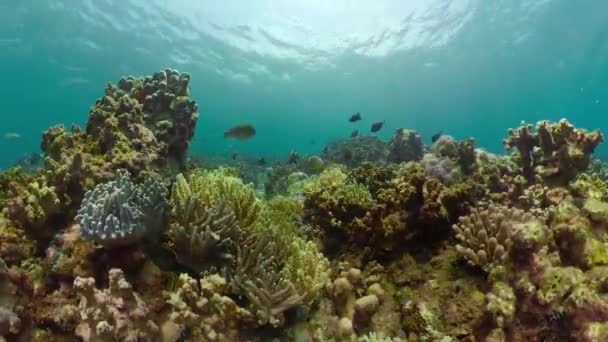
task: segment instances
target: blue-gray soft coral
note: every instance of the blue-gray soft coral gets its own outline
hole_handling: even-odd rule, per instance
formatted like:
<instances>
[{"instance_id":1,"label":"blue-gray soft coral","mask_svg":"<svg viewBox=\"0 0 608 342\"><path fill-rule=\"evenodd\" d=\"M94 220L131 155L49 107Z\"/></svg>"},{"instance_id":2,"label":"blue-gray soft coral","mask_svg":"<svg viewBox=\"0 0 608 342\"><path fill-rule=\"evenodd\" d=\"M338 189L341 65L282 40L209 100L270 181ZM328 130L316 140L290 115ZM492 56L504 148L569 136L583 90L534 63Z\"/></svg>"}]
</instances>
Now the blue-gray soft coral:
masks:
<instances>
[{"instance_id":1,"label":"blue-gray soft coral","mask_svg":"<svg viewBox=\"0 0 608 342\"><path fill-rule=\"evenodd\" d=\"M129 173L124 170L119 170L115 180L102 184L97 185L93 190L86 193L76 219L81 226L84 237L89 240L93 240L103 245L120 245L132 243L138 241L144 237L154 239L158 237L166 221L167 203L167 190L163 184L152 178L147 179L143 184L137 185L132 182Z\"/></svg>"}]
</instances>

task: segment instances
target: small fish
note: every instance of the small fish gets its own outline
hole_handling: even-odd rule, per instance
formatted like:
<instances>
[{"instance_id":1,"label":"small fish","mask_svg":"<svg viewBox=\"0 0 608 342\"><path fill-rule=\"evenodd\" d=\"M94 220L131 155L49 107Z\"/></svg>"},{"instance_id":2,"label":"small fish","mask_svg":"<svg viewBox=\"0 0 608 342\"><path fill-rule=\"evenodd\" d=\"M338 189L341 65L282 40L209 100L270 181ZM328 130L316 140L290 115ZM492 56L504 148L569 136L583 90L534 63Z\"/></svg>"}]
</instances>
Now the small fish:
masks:
<instances>
[{"instance_id":1,"label":"small fish","mask_svg":"<svg viewBox=\"0 0 608 342\"><path fill-rule=\"evenodd\" d=\"M8 132L4 134L4 139L9 140L13 140L21 138L21 135L18 133L12 132Z\"/></svg>"},{"instance_id":2,"label":"small fish","mask_svg":"<svg viewBox=\"0 0 608 342\"><path fill-rule=\"evenodd\" d=\"M266 163L265 159L262 157L263 158L259 158L256 162L257 165L260 166L264 166Z\"/></svg>"},{"instance_id":3,"label":"small fish","mask_svg":"<svg viewBox=\"0 0 608 342\"><path fill-rule=\"evenodd\" d=\"M326 164L324 160L321 158L315 155L314 155L307 158L306 159L302 165L306 170L311 171L321 171L325 168Z\"/></svg>"},{"instance_id":4,"label":"small fish","mask_svg":"<svg viewBox=\"0 0 608 342\"><path fill-rule=\"evenodd\" d=\"M236 160L238 157L239 156L238 153L233 153L231 156L232 160Z\"/></svg>"},{"instance_id":5,"label":"small fish","mask_svg":"<svg viewBox=\"0 0 608 342\"><path fill-rule=\"evenodd\" d=\"M431 139L434 144L442 135L443 137L443 131L439 131L439 132L433 135Z\"/></svg>"},{"instance_id":6,"label":"small fish","mask_svg":"<svg viewBox=\"0 0 608 342\"><path fill-rule=\"evenodd\" d=\"M359 132L358 130L354 130L351 134L351 138L355 138L355 137L359 136Z\"/></svg>"},{"instance_id":7,"label":"small fish","mask_svg":"<svg viewBox=\"0 0 608 342\"><path fill-rule=\"evenodd\" d=\"M381 130L384 124L384 121L378 121L380 122L376 122L371 125L371 129L370 129L373 133L377 132Z\"/></svg>"},{"instance_id":8,"label":"small fish","mask_svg":"<svg viewBox=\"0 0 608 342\"><path fill-rule=\"evenodd\" d=\"M252 125L247 124L243 125L238 125L231 128L224 132L224 138L230 138L238 140L246 140L251 138L255 136L256 132L255 128Z\"/></svg>"},{"instance_id":9,"label":"small fish","mask_svg":"<svg viewBox=\"0 0 608 342\"><path fill-rule=\"evenodd\" d=\"M298 159L298 155L296 151L294 150L293 150L289 153L287 163L290 164L296 164Z\"/></svg>"},{"instance_id":10,"label":"small fish","mask_svg":"<svg viewBox=\"0 0 608 342\"><path fill-rule=\"evenodd\" d=\"M315 145L316 143L317 142L313 139L311 139L310 142L311 145Z\"/></svg>"},{"instance_id":11,"label":"small fish","mask_svg":"<svg viewBox=\"0 0 608 342\"><path fill-rule=\"evenodd\" d=\"M349 118L349 122L353 123L354 122L360 121L362 118L360 113L358 112L354 114Z\"/></svg>"}]
</instances>

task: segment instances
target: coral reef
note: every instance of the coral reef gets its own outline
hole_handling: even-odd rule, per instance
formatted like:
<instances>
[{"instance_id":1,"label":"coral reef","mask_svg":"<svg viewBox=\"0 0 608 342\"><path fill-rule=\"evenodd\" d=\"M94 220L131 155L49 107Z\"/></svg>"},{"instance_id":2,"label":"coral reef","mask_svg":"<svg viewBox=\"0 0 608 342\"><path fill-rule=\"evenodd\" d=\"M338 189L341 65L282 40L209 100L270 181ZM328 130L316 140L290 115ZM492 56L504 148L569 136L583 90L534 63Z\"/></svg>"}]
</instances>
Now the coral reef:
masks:
<instances>
[{"instance_id":1,"label":"coral reef","mask_svg":"<svg viewBox=\"0 0 608 342\"><path fill-rule=\"evenodd\" d=\"M126 280L122 271L118 269L112 269L109 273L109 284L107 289L100 290L95 287L95 280L91 278L75 278L74 287L81 299L76 310L80 318L80 322L76 328L75 334L85 341L120 340L127 341L150 340L159 333L159 328L154 321L150 319L150 311L145 302L133 289L131 285Z\"/></svg>"},{"instance_id":2,"label":"coral reef","mask_svg":"<svg viewBox=\"0 0 608 342\"><path fill-rule=\"evenodd\" d=\"M578 173L586 171L591 162L591 156L597 146L604 140L602 135L599 131L591 132L575 128L566 120L564 119L556 123L551 123L544 121L537 123L535 133L531 125L523 123L520 128L509 130L509 138L504 140L504 144L507 149L517 149L522 173L529 183L535 181L535 175L539 175L546 182L558 185L565 185L574 179Z\"/></svg>"},{"instance_id":3,"label":"coral reef","mask_svg":"<svg viewBox=\"0 0 608 342\"><path fill-rule=\"evenodd\" d=\"M388 143L389 152L387 159L389 162L398 163L419 160L422 158L424 151L424 145L420 136L415 131L404 129L398 129Z\"/></svg>"},{"instance_id":4,"label":"coral reef","mask_svg":"<svg viewBox=\"0 0 608 342\"><path fill-rule=\"evenodd\" d=\"M388 145L377 137L369 136L360 136L352 138L333 141L326 145L321 156L325 160L334 163L342 164L351 167L357 166L364 162L385 162L389 154L389 149ZM401 144L407 144L404 140ZM404 150L400 153L406 153ZM403 149L407 148L405 145Z\"/></svg>"},{"instance_id":5,"label":"coral reef","mask_svg":"<svg viewBox=\"0 0 608 342\"><path fill-rule=\"evenodd\" d=\"M504 146L517 152L502 156L475 149L473 138L459 141L445 135L426 148L414 130L398 129L387 144L377 137L358 137L331 143L324 149L324 170L307 170L294 158L268 167L256 164L256 157L226 157L229 162L187 162L187 151L198 117L196 102L189 98L190 75L167 69L146 78L123 77L116 86L110 84L91 110L85 129L52 127L41 136L45 164L29 173L13 167L0 175L0 340L13 341L337 341L604 341L608 335L608 188L601 165L590 158L603 136L576 128L564 120L556 123L542 122L511 130Z\"/></svg>"}]
</instances>

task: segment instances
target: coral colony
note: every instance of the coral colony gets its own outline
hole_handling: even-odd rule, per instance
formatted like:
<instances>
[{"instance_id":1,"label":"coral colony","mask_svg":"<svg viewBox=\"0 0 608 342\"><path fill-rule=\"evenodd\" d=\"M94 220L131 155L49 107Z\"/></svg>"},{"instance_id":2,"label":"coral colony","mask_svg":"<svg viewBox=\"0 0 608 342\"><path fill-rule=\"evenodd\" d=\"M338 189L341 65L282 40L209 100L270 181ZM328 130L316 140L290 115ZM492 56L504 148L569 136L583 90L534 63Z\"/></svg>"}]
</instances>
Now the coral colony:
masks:
<instances>
[{"instance_id":1,"label":"coral colony","mask_svg":"<svg viewBox=\"0 0 608 342\"><path fill-rule=\"evenodd\" d=\"M0 341L534 341L608 341L608 166L591 159L595 148L604 140L601 133L574 128L568 121L542 122L510 130L504 144L511 155L495 155L475 148L473 139L460 141L440 134L429 147L416 132L400 128L387 143L376 137L358 136L330 143L321 154L324 169L306 170L295 158L263 169L250 160L251 168L201 167L186 154L199 117L196 101L190 98L190 75L167 69L148 77L126 77L106 86L104 95L92 106L85 128L54 126L42 134L43 166L27 171L17 166L0 174ZM250 183L264 178L261 192Z\"/></svg>"}]
</instances>

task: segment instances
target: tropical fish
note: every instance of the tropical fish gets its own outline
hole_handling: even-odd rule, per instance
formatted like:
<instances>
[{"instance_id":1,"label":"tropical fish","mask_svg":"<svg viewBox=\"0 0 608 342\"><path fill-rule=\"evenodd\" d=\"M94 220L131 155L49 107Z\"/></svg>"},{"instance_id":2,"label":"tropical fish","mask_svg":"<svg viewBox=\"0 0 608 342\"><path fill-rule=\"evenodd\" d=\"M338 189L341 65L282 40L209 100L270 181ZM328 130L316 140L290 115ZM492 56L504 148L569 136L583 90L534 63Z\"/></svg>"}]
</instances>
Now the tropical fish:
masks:
<instances>
[{"instance_id":1,"label":"tropical fish","mask_svg":"<svg viewBox=\"0 0 608 342\"><path fill-rule=\"evenodd\" d=\"M224 138L230 138L238 140L246 140L251 138L256 135L256 131L253 126L248 124L238 125L231 128L224 132Z\"/></svg>"},{"instance_id":2,"label":"tropical fish","mask_svg":"<svg viewBox=\"0 0 608 342\"><path fill-rule=\"evenodd\" d=\"M298 157L297 151L293 150L289 153L287 163L289 164L293 164L297 163Z\"/></svg>"},{"instance_id":3,"label":"tropical fish","mask_svg":"<svg viewBox=\"0 0 608 342\"><path fill-rule=\"evenodd\" d=\"M231 156L232 160L236 160L238 157L238 153L233 153Z\"/></svg>"},{"instance_id":4,"label":"tropical fish","mask_svg":"<svg viewBox=\"0 0 608 342\"><path fill-rule=\"evenodd\" d=\"M358 112L354 114L349 118L349 122L356 122L361 120L362 118L360 113Z\"/></svg>"},{"instance_id":5,"label":"tropical fish","mask_svg":"<svg viewBox=\"0 0 608 342\"><path fill-rule=\"evenodd\" d=\"M260 166L264 166L266 163L265 158L261 157L263 158L259 158L256 162L257 165Z\"/></svg>"},{"instance_id":6,"label":"tropical fish","mask_svg":"<svg viewBox=\"0 0 608 342\"><path fill-rule=\"evenodd\" d=\"M309 171L321 171L325 168L326 164L324 160L318 156L314 155L305 159L302 165L303 168Z\"/></svg>"},{"instance_id":7,"label":"tropical fish","mask_svg":"<svg viewBox=\"0 0 608 342\"><path fill-rule=\"evenodd\" d=\"M12 132L8 132L4 134L4 139L9 140L13 140L21 138L21 135L18 133Z\"/></svg>"},{"instance_id":8,"label":"tropical fish","mask_svg":"<svg viewBox=\"0 0 608 342\"><path fill-rule=\"evenodd\" d=\"M443 134L443 131L439 131L439 132L433 135L431 139L434 144Z\"/></svg>"},{"instance_id":9,"label":"tropical fish","mask_svg":"<svg viewBox=\"0 0 608 342\"><path fill-rule=\"evenodd\" d=\"M378 121L380 122L376 122L371 125L371 132L377 132L382 129L383 125L384 125L384 121Z\"/></svg>"},{"instance_id":10,"label":"tropical fish","mask_svg":"<svg viewBox=\"0 0 608 342\"><path fill-rule=\"evenodd\" d=\"M358 136L359 135L359 131L358 130L354 130L351 134L351 138L354 138Z\"/></svg>"}]
</instances>

